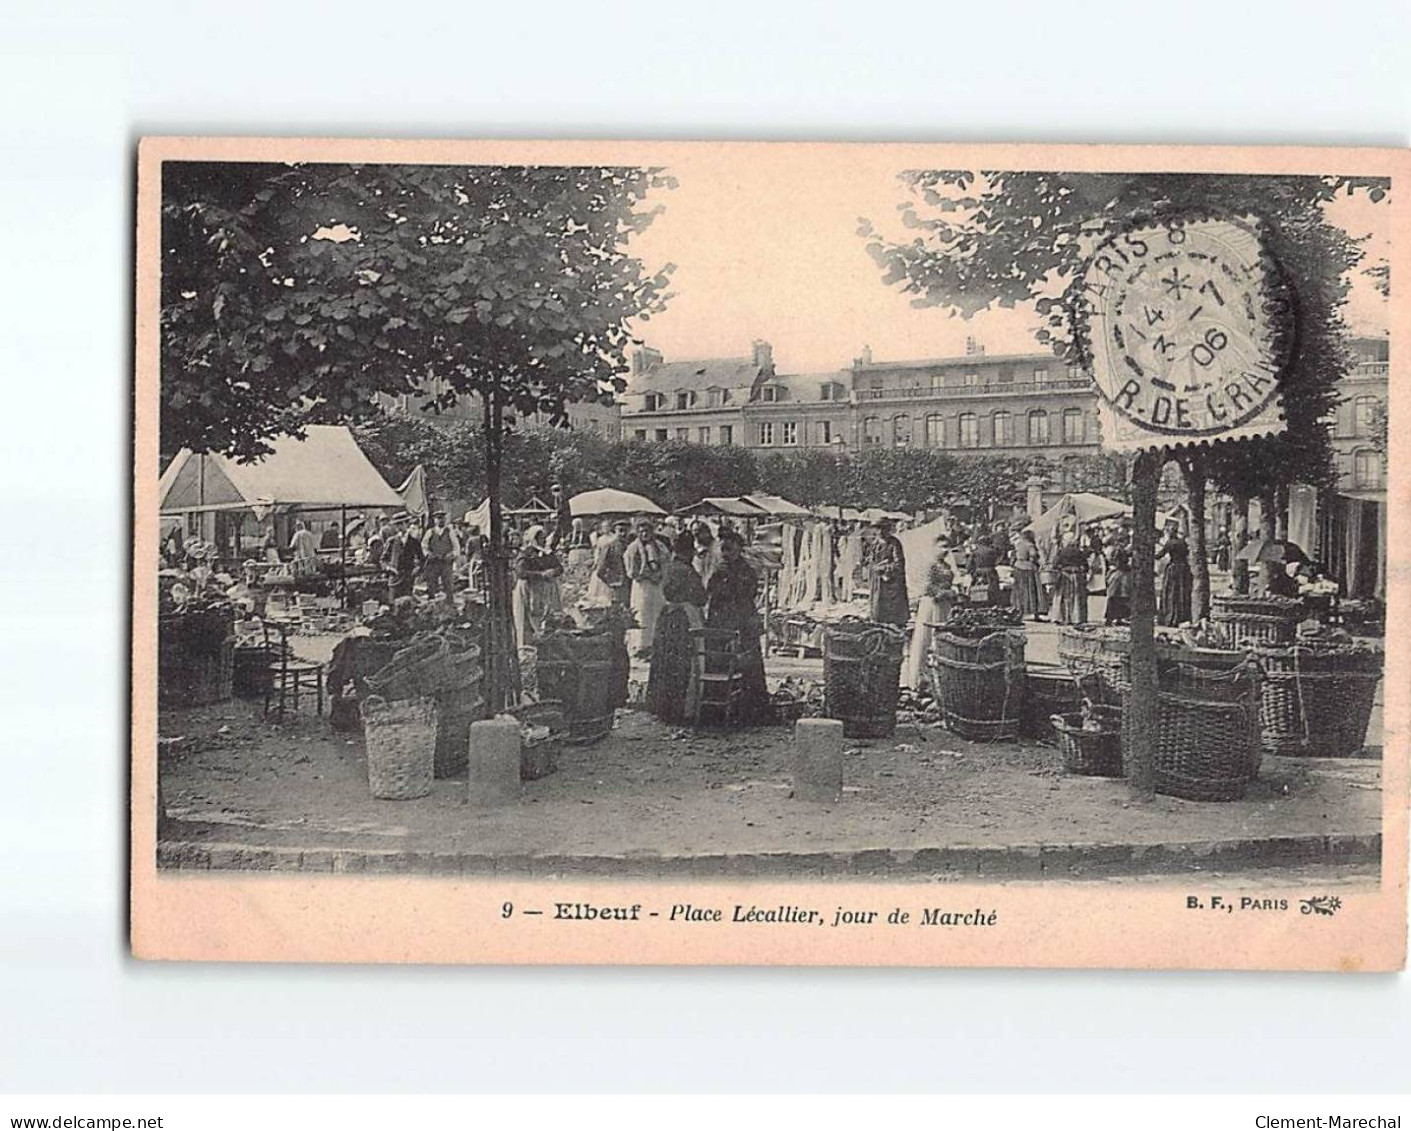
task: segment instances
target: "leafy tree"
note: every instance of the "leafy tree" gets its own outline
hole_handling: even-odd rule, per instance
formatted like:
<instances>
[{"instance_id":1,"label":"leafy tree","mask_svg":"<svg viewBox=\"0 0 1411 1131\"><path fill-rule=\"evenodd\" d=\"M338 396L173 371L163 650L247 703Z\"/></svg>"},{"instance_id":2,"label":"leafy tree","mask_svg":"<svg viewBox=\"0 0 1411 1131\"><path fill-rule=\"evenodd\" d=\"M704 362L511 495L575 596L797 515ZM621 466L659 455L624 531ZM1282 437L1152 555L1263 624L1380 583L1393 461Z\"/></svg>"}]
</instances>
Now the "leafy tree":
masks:
<instances>
[{"instance_id":1,"label":"leafy tree","mask_svg":"<svg viewBox=\"0 0 1411 1131\"><path fill-rule=\"evenodd\" d=\"M163 449L215 450L253 459L268 450L268 440L317 419L366 417L383 394L418 394L439 405L473 393L484 407L486 489L491 501L491 544L498 546L505 433L518 417L534 413L561 422L568 402L610 397L624 386L630 321L663 309L670 269L651 275L626 250L627 239L650 223L655 211L642 206L647 193L671 184L658 170L629 168L366 165L240 165L169 162L163 166L162 425ZM508 662L508 603L503 564L492 554L490 563L495 658ZM513 673L491 668L492 698L510 685Z\"/></svg>"},{"instance_id":2,"label":"leafy tree","mask_svg":"<svg viewBox=\"0 0 1411 1131\"><path fill-rule=\"evenodd\" d=\"M1281 386L1287 430L1282 436L1213 445L1190 457L1192 475L1232 491L1267 495L1292 480L1327 483L1334 466L1325 420L1335 405L1334 385L1350 364L1342 315L1349 272L1362 257L1357 242L1327 221L1323 207L1339 193L1365 191L1376 201L1387 197L1388 182L1348 178L1102 173L919 171L903 175L910 195L901 208L902 223L919 234L907 241L891 241L864 219L859 230L888 285L899 285L918 307L938 306L965 317L987 308L1032 303L1047 323L1037 336L1073 363L1084 360L1073 322L1087 258L1099 240L1140 219L1208 214L1253 215L1263 222L1266 248L1282 273L1295 306ZM1132 638L1132 786L1143 795L1151 789L1151 741L1156 715L1153 561L1156 491L1166 454L1158 450L1135 458L1132 477L1135 518Z\"/></svg>"}]
</instances>

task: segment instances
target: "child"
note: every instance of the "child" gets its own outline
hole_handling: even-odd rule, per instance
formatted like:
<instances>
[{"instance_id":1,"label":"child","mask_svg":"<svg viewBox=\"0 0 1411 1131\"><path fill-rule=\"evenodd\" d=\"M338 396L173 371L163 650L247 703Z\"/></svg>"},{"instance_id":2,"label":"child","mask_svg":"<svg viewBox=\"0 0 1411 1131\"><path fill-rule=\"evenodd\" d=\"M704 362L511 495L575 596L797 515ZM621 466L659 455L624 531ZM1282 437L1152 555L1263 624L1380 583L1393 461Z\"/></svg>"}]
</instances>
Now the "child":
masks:
<instances>
[{"instance_id":1,"label":"child","mask_svg":"<svg viewBox=\"0 0 1411 1131\"><path fill-rule=\"evenodd\" d=\"M1129 552L1124 548L1117 547L1110 552L1106 582L1107 601L1105 615L1106 625L1127 624L1130 619L1131 581L1130 568L1131 561Z\"/></svg>"}]
</instances>

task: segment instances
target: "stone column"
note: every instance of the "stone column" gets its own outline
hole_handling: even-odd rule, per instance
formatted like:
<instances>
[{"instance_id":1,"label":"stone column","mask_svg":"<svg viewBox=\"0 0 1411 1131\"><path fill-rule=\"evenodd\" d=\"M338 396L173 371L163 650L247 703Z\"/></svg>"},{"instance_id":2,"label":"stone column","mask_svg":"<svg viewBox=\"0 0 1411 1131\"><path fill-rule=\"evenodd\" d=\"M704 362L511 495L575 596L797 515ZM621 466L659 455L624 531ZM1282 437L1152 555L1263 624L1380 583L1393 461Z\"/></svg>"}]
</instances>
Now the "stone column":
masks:
<instances>
[{"instance_id":1,"label":"stone column","mask_svg":"<svg viewBox=\"0 0 1411 1131\"><path fill-rule=\"evenodd\" d=\"M845 745L842 720L813 718L800 720L796 723L791 755L794 800L836 804L841 799L843 750Z\"/></svg>"}]
</instances>

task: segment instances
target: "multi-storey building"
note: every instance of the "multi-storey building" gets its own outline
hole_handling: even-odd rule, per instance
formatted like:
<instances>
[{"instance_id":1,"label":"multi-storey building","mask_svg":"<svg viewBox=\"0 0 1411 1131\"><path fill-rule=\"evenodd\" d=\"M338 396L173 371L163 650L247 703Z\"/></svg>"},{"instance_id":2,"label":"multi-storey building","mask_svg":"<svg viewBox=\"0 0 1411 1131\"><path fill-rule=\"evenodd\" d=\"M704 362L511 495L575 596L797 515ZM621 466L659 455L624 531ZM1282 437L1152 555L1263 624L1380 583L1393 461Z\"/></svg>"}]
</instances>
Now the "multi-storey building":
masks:
<instances>
[{"instance_id":1,"label":"multi-storey building","mask_svg":"<svg viewBox=\"0 0 1411 1131\"><path fill-rule=\"evenodd\" d=\"M627 390L621 399L623 439L651 442L678 440L696 443L731 445L745 443L744 409L756 397L774 396L776 374L769 342L755 341L748 357L667 362L657 350L642 348L633 352Z\"/></svg>"},{"instance_id":2,"label":"multi-storey building","mask_svg":"<svg viewBox=\"0 0 1411 1131\"><path fill-rule=\"evenodd\" d=\"M1373 501L1385 501L1385 453L1379 449L1377 438L1386 412L1389 383L1389 340L1385 337L1360 337L1353 340L1352 347L1358 359L1354 369L1339 383L1341 397L1333 427L1333 443L1338 463L1338 492L1349 497Z\"/></svg>"}]
</instances>

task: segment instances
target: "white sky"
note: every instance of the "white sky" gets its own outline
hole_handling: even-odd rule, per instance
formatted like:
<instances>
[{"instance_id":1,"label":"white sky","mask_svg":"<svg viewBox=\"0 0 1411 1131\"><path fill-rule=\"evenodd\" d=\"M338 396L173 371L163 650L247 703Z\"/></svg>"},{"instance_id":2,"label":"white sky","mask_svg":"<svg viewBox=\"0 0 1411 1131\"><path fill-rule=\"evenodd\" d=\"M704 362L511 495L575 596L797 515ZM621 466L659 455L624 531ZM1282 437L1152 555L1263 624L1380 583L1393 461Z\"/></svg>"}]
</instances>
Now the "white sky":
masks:
<instances>
[{"instance_id":1,"label":"white sky","mask_svg":"<svg viewBox=\"0 0 1411 1131\"><path fill-rule=\"evenodd\" d=\"M816 164L813 150L760 148L738 161L703 161L671 168L680 185L660 198L666 209L632 247L652 270L674 261L673 299L666 313L636 327L640 335L670 360L746 355L754 337L771 341L780 372L809 372L845 368L867 343L878 361L963 354L967 335L974 335L990 354L1037 351L1032 332L1039 322L1031 310L985 312L966 322L935 308L915 310L897 288L887 288L856 231L858 218L866 216L884 230L904 231L894 219L904 191L893 169L865 159L846 163L849 175L840 177L837 159ZM1388 208L1371 205L1364 200L1337 203L1331 215L1354 235L1376 232L1381 251L1369 248L1369 262L1385 254ZM1354 278L1349 321L1358 332L1383 332L1386 325L1385 304L1366 278Z\"/></svg>"}]
</instances>

